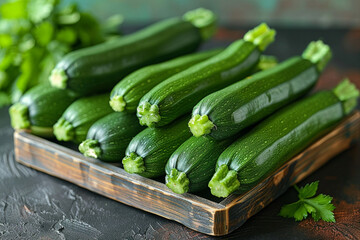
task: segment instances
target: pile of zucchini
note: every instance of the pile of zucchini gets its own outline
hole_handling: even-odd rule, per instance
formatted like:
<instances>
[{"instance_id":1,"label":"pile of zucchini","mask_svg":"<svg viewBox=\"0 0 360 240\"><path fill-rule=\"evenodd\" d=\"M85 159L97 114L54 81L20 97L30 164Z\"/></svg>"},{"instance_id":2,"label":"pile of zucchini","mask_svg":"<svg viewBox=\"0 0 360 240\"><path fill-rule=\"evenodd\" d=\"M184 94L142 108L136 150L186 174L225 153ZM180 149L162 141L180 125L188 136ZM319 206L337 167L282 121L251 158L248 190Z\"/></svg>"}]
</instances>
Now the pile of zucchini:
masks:
<instances>
[{"instance_id":1,"label":"pile of zucchini","mask_svg":"<svg viewBox=\"0 0 360 240\"><path fill-rule=\"evenodd\" d=\"M359 92L349 80L345 80L332 90L324 91L306 96L314 87L331 56L331 49L321 41L311 42L300 56L296 56L280 63L273 57L264 56L263 51L275 40L275 31L263 23L246 33L243 38L234 42L224 49L217 49L194 53L201 43L214 35L216 18L210 10L198 9L187 13L181 18L174 18L162 21L130 35L68 54L57 64L50 77L50 85L41 85L30 90L9 110L13 127L44 137L73 142L85 156L99 159L103 161L121 163L125 171L149 178L165 177L165 183L172 191L179 194L201 191L209 187L214 196L225 197L233 193L241 193L249 190L291 158L333 127L356 107Z\"/></svg>"}]
</instances>

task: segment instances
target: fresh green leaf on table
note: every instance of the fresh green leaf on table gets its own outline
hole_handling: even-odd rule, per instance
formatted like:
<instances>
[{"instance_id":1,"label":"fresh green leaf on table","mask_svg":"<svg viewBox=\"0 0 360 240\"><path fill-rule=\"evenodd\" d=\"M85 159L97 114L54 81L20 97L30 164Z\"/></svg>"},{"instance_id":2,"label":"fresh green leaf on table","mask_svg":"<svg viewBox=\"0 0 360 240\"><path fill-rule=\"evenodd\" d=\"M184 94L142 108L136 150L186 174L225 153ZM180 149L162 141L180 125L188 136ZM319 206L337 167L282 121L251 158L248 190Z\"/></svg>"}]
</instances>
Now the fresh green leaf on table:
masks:
<instances>
[{"instance_id":1,"label":"fresh green leaf on table","mask_svg":"<svg viewBox=\"0 0 360 240\"><path fill-rule=\"evenodd\" d=\"M279 215L283 217L291 218L295 218L296 221L301 221L307 218L310 213L315 221L317 221L321 219L327 222L335 222L335 219L333 211L336 207L331 203L332 197L323 194L319 194L318 196L314 197L317 191L318 187L319 181L317 181L312 183L308 184L301 188L298 188L296 185L294 186L298 193L299 200L294 203L288 204L282 207Z\"/></svg>"}]
</instances>

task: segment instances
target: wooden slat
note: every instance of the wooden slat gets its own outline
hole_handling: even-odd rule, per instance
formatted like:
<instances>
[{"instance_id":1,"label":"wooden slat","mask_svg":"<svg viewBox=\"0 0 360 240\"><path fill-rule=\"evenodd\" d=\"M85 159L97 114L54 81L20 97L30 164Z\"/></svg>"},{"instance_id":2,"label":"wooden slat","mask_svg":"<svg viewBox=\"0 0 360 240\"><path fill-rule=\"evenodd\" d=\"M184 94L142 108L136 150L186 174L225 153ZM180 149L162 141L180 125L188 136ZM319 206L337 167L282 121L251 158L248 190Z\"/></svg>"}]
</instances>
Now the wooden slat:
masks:
<instances>
[{"instance_id":1,"label":"wooden slat","mask_svg":"<svg viewBox=\"0 0 360 240\"><path fill-rule=\"evenodd\" d=\"M211 235L224 235L234 230L243 224L246 220L259 211L281 194L290 186L306 177L325 163L332 157L350 146L351 142L360 136L360 112L355 112L332 131L300 154L285 164L278 170L251 190L239 196L234 195L230 196L219 203L191 194L178 195L172 192L162 183L133 174L129 174L119 167L93 159L87 158L75 151L25 132L15 132L14 136L15 144L15 153L17 161L38 170L63 179L100 194L115 200L181 223L197 231Z\"/></svg>"}]
</instances>

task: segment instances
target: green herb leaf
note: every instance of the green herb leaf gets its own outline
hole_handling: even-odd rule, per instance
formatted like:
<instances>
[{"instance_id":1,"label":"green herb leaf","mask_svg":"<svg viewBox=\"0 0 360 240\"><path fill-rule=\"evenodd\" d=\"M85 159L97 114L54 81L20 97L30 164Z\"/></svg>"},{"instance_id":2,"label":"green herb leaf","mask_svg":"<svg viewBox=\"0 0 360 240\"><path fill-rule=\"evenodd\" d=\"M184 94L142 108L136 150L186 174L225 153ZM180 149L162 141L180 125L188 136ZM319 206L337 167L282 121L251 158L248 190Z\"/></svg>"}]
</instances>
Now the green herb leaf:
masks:
<instances>
[{"instance_id":1,"label":"green herb leaf","mask_svg":"<svg viewBox=\"0 0 360 240\"><path fill-rule=\"evenodd\" d=\"M316 181L309 184L307 184L303 187L298 190L299 192L299 197L300 199L305 198L309 198L314 196L315 195L318 188L318 185L319 181Z\"/></svg>"},{"instance_id":2,"label":"green herb leaf","mask_svg":"<svg viewBox=\"0 0 360 240\"><path fill-rule=\"evenodd\" d=\"M0 13L3 19L4 18L9 19L13 19L26 18L27 16L27 0L17 0L13 1L9 1L1 6L0 9Z\"/></svg>"},{"instance_id":3,"label":"green herb leaf","mask_svg":"<svg viewBox=\"0 0 360 240\"><path fill-rule=\"evenodd\" d=\"M69 27L64 27L63 29L59 30L56 36L56 40L63 43L70 45L72 45L76 42L77 38L77 34L75 30L73 28Z\"/></svg>"},{"instance_id":4,"label":"green herb leaf","mask_svg":"<svg viewBox=\"0 0 360 240\"><path fill-rule=\"evenodd\" d=\"M122 23L123 23L124 19L125 18L121 15L119 13L108 18L102 26L103 32L107 34L115 34L115 35L119 34L119 28Z\"/></svg>"},{"instance_id":5,"label":"green herb leaf","mask_svg":"<svg viewBox=\"0 0 360 240\"><path fill-rule=\"evenodd\" d=\"M52 24L50 22L46 21L44 22L43 22L35 28L34 32L34 36L38 44L42 46L46 46L52 39L54 28Z\"/></svg>"},{"instance_id":6,"label":"green herb leaf","mask_svg":"<svg viewBox=\"0 0 360 240\"><path fill-rule=\"evenodd\" d=\"M1 70L0 71L0 90L2 90L6 88L9 84L9 80L10 81L7 75L7 73Z\"/></svg>"},{"instance_id":7,"label":"green herb leaf","mask_svg":"<svg viewBox=\"0 0 360 240\"><path fill-rule=\"evenodd\" d=\"M0 34L0 48L7 48L11 46L13 42L12 39L11 35L5 34Z\"/></svg>"},{"instance_id":8,"label":"green herb leaf","mask_svg":"<svg viewBox=\"0 0 360 240\"><path fill-rule=\"evenodd\" d=\"M103 35L102 35L100 27L96 19L91 15L87 13L81 13L81 17L79 22L75 25L78 35L80 41L83 46L90 46L104 41Z\"/></svg>"},{"instance_id":9,"label":"green herb leaf","mask_svg":"<svg viewBox=\"0 0 360 240\"><path fill-rule=\"evenodd\" d=\"M336 207L331 203L332 199L333 198L327 195L325 195L321 194L316 197L311 199L307 199L307 203L317 210L312 213L312 217L317 221L321 219L327 222L335 222L335 219L333 211Z\"/></svg>"},{"instance_id":10,"label":"green herb leaf","mask_svg":"<svg viewBox=\"0 0 360 240\"><path fill-rule=\"evenodd\" d=\"M335 207L331 202L333 198L327 195L321 194L311 199L316 193L318 186L319 181L308 184L301 188L298 188L296 185L294 186L298 193L299 200L297 202L285 205L281 209L279 215L283 217L291 218L295 218L296 221L300 221L307 218L308 214L312 214L311 215L316 222L321 219L327 222L335 222L335 219L333 211Z\"/></svg>"},{"instance_id":11,"label":"green herb leaf","mask_svg":"<svg viewBox=\"0 0 360 240\"><path fill-rule=\"evenodd\" d=\"M57 0L30 0L28 4L28 11L30 20L35 23L38 23L46 19L51 15L54 8L57 3Z\"/></svg>"},{"instance_id":12,"label":"green herb leaf","mask_svg":"<svg viewBox=\"0 0 360 240\"><path fill-rule=\"evenodd\" d=\"M1 107L5 106L11 103L11 100L7 93L0 91L0 107Z\"/></svg>"},{"instance_id":13,"label":"green herb leaf","mask_svg":"<svg viewBox=\"0 0 360 240\"><path fill-rule=\"evenodd\" d=\"M60 0L2 0L0 6L0 106L18 101L22 94L34 85L42 83L48 83L48 78L50 73L56 64L64 55L73 50L93 45L105 41L103 29L92 15L79 11L77 4L59 5ZM116 24L120 24L122 19L118 16L112 18L107 27L111 29L116 29Z\"/></svg>"},{"instance_id":14,"label":"green herb leaf","mask_svg":"<svg viewBox=\"0 0 360 240\"><path fill-rule=\"evenodd\" d=\"M306 209L304 205L303 204L299 204L299 206L296 210L294 214L294 219L295 217L296 221L300 221L307 218L308 214Z\"/></svg>"},{"instance_id":15,"label":"green herb leaf","mask_svg":"<svg viewBox=\"0 0 360 240\"><path fill-rule=\"evenodd\" d=\"M71 4L62 9L62 10L58 12L56 21L60 24L63 25L69 25L76 24L80 19L80 13L79 13L76 5L75 4Z\"/></svg>"},{"instance_id":16,"label":"green herb leaf","mask_svg":"<svg viewBox=\"0 0 360 240\"><path fill-rule=\"evenodd\" d=\"M293 203L285 205L281 208L280 215L281 216L285 217L290 218L294 217L295 213L297 210L301 205L301 203L300 202L297 202Z\"/></svg>"}]
</instances>

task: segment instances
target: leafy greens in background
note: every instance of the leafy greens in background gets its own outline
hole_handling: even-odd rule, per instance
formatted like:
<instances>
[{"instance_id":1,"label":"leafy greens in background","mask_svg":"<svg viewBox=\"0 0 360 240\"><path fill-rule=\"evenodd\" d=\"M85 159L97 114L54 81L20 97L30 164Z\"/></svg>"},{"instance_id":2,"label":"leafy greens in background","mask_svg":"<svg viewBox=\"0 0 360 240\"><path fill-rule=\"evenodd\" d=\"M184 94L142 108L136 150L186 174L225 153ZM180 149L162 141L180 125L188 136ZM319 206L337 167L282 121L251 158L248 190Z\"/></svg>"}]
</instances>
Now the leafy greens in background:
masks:
<instances>
[{"instance_id":1,"label":"leafy greens in background","mask_svg":"<svg viewBox=\"0 0 360 240\"><path fill-rule=\"evenodd\" d=\"M118 34L118 28L123 19L120 15L111 16L105 24L100 26L98 22L91 14L79 11L75 4L60 8L58 0L9 0L0 6L0 107L17 101L25 91L36 84L48 82L48 76L58 60L65 54L71 51L79 48L86 47L105 41L105 37L113 36Z\"/></svg>"},{"instance_id":2,"label":"leafy greens in background","mask_svg":"<svg viewBox=\"0 0 360 240\"><path fill-rule=\"evenodd\" d=\"M295 218L296 221L301 221L307 218L308 214L311 214L312 218L316 221L321 219L327 222L335 222L335 219L333 211L335 207L331 202L333 198L327 195L321 194L315 197L314 197L317 191L319 181L318 181L307 184L303 187L299 188L296 185L294 186L298 193L299 201L283 206L279 214L280 216L290 218Z\"/></svg>"}]
</instances>

